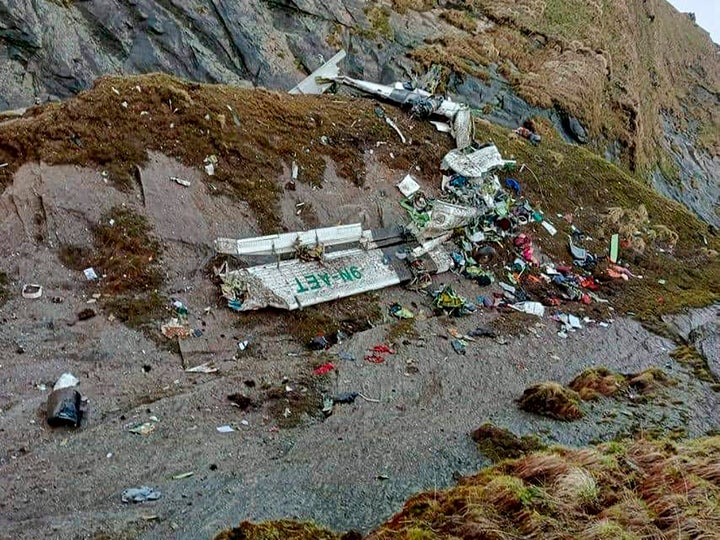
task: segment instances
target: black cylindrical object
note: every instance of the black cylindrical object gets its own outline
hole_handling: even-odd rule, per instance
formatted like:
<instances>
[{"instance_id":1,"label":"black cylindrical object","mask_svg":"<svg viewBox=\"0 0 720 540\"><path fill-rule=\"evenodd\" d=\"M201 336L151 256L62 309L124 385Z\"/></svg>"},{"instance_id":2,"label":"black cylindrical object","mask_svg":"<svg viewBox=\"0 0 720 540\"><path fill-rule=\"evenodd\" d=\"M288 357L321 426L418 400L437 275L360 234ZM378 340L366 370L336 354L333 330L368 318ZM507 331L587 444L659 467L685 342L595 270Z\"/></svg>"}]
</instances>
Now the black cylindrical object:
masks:
<instances>
[{"instance_id":1,"label":"black cylindrical object","mask_svg":"<svg viewBox=\"0 0 720 540\"><path fill-rule=\"evenodd\" d=\"M65 426L77 427L80 423L81 417L81 396L79 392L73 388L62 388L52 392L48 398L47 405L47 414L48 424L54 427Z\"/></svg>"}]
</instances>

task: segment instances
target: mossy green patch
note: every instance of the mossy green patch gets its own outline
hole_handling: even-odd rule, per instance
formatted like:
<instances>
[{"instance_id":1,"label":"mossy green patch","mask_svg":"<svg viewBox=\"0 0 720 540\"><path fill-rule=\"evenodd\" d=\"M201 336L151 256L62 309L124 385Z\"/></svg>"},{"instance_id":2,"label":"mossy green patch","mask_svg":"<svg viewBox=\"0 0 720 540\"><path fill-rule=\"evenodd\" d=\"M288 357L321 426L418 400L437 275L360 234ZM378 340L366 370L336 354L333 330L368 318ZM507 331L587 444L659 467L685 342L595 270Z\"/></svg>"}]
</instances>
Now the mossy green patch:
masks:
<instances>
[{"instance_id":1,"label":"mossy green patch","mask_svg":"<svg viewBox=\"0 0 720 540\"><path fill-rule=\"evenodd\" d=\"M717 382L710 370L707 361L693 345L681 345L672 351L670 354L675 360L692 368L695 375L697 377L701 380L712 383Z\"/></svg>"},{"instance_id":2,"label":"mossy green patch","mask_svg":"<svg viewBox=\"0 0 720 540\"><path fill-rule=\"evenodd\" d=\"M287 520L269 521L255 524L247 521L240 523L238 527L223 532L216 536L214 540L360 540L361 536L348 533L341 535L313 523L305 522L298 522Z\"/></svg>"},{"instance_id":3,"label":"mossy green patch","mask_svg":"<svg viewBox=\"0 0 720 540\"><path fill-rule=\"evenodd\" d=\"M541 128L545 137L540 146L533 146L503 129L478 119L476 123L476 139L494 141L506 159L515 159L526 167L512 174L520 182L527 197L558 227L560 233L555 238L538 231L543 249L557 261L569 262L566 234L570 233L570 225L556 218L556 214L572 214L573 225L593 237L585 246L602 260L608 252L611 235L616 232L607 216L610 208L636 209L641 206L646 210L648 222L655 233L647 235L643 252L622 247L620 257L637 274L644 277L621 283L606 279L601 291L621 313L635 314L640 320L656 320L660 315L679 311L685 307L700 307L720 300L720 239L701 221L680 204L663 197L628 172L606 161L584 148L563 143L548 130ZM667 249L666 240L670 235L665 230L669 230L676 241L673 249ZM554 158L556 154L564 155L561 162Z\"/></svg>"},{"instance_id":4,"label":"mossy green patch","mask_svg":"<svg viewBox=\"0 0 720 540\"><path fill-rule=\"evenodd\" d=\"M581 400L579 395L574 391L554 382L544 382L529 386L518 400L518 405L522 410L563 421L573 421L581 418L585 415L580 405Z\"/></svg>"},{"instance_id":5,"label":"mossy green patch","mask_svg":"<svg viewBox=\"0 0 720 540\"><path fill-rule=\"evenodd\" d=\"M471 434L473 439L477 444L480 451L492 461L497 462L507 459L515 459L534 451L545 449L545 445L535 436L531 436L527 435L519 437L506 429L498 427L490 423L485 423Z\"/></svg>"}]
</instances>

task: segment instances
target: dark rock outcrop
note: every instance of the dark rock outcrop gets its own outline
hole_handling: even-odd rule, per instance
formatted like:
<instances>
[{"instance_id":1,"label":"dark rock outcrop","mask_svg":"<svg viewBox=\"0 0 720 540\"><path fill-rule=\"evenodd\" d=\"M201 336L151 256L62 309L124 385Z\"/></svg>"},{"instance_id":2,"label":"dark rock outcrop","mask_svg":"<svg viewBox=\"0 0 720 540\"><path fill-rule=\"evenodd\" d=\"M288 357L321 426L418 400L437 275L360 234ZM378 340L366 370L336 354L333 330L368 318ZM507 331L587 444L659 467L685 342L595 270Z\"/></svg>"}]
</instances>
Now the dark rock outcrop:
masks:
<instances>
[{"instance_id":1,"label":"dark rock outcrop","mask_svg":"<svg viewBox=\"0 0 720 540\"><path fill-rule=\"evenodd\" d=\"M533 117L547 117L566 141L588 144L635 171L635 154L652 130L638 127L658 124L657 117L639 120L632 96L624 96L630 82L617 80L611 86L624 98L605 104L601 87L613 77L604 51L567 42L564 38L531 31L534 19L527 20L506 1L493 8L484 5L463 11L450 9L454 3L415 2L416 10L360 0L264 0L259 2L164 0L0 0L0 111L67 97L89 87L99 75L164 72L197 81L289 89L342 47L349 52L343 69L348 75L383 82L412 78L434 61L454 67L446 81L448 91L482 112L487 119L512 128ZM665 150L682 173L672 179L659 169L653 176L654 185L664 194L682 202L707 221L718 226L718 158L705 151L695 151L697 139L666 129ZM601 132L592 114L582 111L576 93L587 90L583 103L594 103L630 126L626 134ZM519 42L529 34L539 62L522 66L497 49L508 39L509 31ZM696 79L710 81L698 100L716 108L720 106L711 77L704 75L708 62L697 62L697 68L677 65L678 69L693 70ZM603 17L626 11L619 0ZM663 74L653 70L653 85L659 87ZM577 28L578 39L587 34L587 28ZM631 119L624 118L624 108L631 107ZM457 69L457 65L471 66L469 70ZM674 24L671 13L662 15ZM434 47L435 53L421 57ZM540 94L532 104L535 90Z\"/></svg>"}]
</instances>

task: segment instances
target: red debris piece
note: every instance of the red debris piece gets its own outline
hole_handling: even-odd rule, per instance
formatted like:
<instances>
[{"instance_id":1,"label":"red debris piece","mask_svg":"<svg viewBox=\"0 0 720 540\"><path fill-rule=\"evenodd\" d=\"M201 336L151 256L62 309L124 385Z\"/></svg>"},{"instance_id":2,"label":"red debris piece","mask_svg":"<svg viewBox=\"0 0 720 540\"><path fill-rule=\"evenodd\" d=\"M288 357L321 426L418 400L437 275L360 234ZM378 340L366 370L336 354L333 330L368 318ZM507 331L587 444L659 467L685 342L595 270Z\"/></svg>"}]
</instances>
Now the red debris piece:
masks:
<instances>
[{"instance_id":1,"label":"red debris piece","mask_svg":"<svg viewBox=\"0 0 720 540\"><path fill-rule=\"evenodd\" d=\"M314 370L314 374L317 375L323 375L335 369L335 365L331 363L327 363L320 366Z\"/></svg>"},{"instance_id":2,"label":"red debris piece","mask_svg":"<svg viewBox=\"0 0 720 540\"><path fill-rule=\"evenodd\" d=\"M599 289L599 287L596 282L592 279L588 278L584 278L580 280L580 285L584 288L594 291Z\"/></svg>"},{"instance_id":3,"label":"red debris piece","mask_svg":"<svg viewBox=\"0 0 720 540\"><path fill-rule=\"evenodd\" d=\"M384 355L389 354L396 354L389 346L382 344L378 344L373 347L370 351L372 353L365 356L365 360L372 363L379 364L385 362L386 358Z\"/></svg>"}]
</instances>

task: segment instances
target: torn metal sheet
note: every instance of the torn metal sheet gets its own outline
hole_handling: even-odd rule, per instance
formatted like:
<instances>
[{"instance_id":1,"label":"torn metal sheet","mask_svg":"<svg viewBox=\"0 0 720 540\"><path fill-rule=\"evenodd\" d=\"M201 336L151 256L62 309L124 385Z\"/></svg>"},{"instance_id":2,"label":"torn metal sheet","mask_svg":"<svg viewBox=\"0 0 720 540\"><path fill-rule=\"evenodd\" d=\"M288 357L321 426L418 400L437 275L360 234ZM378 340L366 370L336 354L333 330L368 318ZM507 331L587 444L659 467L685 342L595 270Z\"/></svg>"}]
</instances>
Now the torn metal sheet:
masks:
<instances>
[{"instance_id":1,"label":"torn metal sheet","mask_svg":"<svg viewBox=\"0 0 720 540\"><path fill-rule=\"evenodd\" d=\"M509 305L509 307L521 312L539 317L543 317L545 313L545 307L541 303L537 302L527 301Z\"/></svg>"},{"instance_id":2,"label":"torn metal sheet","mask_svg":"<svg viewBox=\"0 0 720 540\"><path fill-rule=\"evenodd\" d=\"M332 79L338 77L339 73L339 69L338 64L346 57L346 51L340 50L337 54L319 68L312 73L288 92L291 94L321 94L328 90L333 83Z\"/></svg>"},{"instance_id":3,"label":"torn metal sheet","mask_svg":"<svg viewBox=\"0 0 720 540\"><path fill-rule=\"evenodd\" d=\"M452 238L452 231L445 234L436 238L430 240L413 249L411 253L413 257L418 258L430 252L439 248L443 244L448 241Z\"/></svg>"},{"instance_id":4,"label":"torn metal sheet","mask_svg":"<svg viewBox=\"0 0 720 540\"><path fill-rule=\"evenodd\" d=\"M453 122L452 129L456 142L457 149L462 149L470 146L473 141L474 129L474 125L471 112L469 108L462 108L453 116L452 120Z\"/></svg>"},{"instance_id":5,"label":"torn metal sheet","mask_svg":"<svg viewBox=\"0 0 720 540\"><path fill-rule=\"evenodd\" d=\"M514 166L516 162L509 160L504 160L499 151L495 145L490 145L485 147L477 149L471 146L463 149L454 149L447 153L443 159L441 165L441 169L445 170L450 169L459 174L468 178L477 178L482 177L495 169L510 166Z\"/></svg>"},{"instance_id":6,"label":"torn metal sheet","mask_svg":"<svg viewBox=\"0 0 720 540\"><path fill-rule=\"evenodd\" d=\"M435 121L431 120L430 123L435 127L438 132L445 133L450 133L452 132L452 128L448 123L440 121Z\"/></svg>"},{"instance_id":7,"label":"torn metal sheet","mask_svg":"<svg viewBox=\"0 0 720 540\"><path fill-rule=\"evenodd\" d=\"M222 288L224 296L229 299L241 298L240 312L268 307L293 310L395 285L413 278L412 272L404 262L387 255L382 249L363 250L352 249L327 254L323 261L304 262L296 259L227 272L222 277L224 283ZM435 266L430 270L437 274L450 269L450 257L441 247L428 254L427 261Z\"/></svg>"},{"instance_id":8,"label":"torn metal sheet","mask_svg":"<svg viewBox=\"0 0 720 540\"><path fill-rule=\"evenodd\" d=\"M450 203L444 201L436 200L433 204L430 221L422 231L422 236L427 237L433 237L467 225L474 219L481 215L480 210L476 208L458 205Z\"/></svg>"},{"instance_id":9,"label":"torn metal sheet","mask_svg":"<svg viewBox=\"0 0 720 540\"><path fill-rule=\"evenodd\" d=\"M309 247L321 245L326 247L360 242L363 237L362 224L352 224L333 227L314 229L307 231L269 235L261 237L238 239L218 238L215 242L215 248L218 253L237 256L254 256L288 254L294 253L297 248L304 246Z\"/></svg>"}]
</instances>

